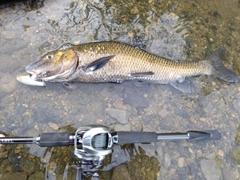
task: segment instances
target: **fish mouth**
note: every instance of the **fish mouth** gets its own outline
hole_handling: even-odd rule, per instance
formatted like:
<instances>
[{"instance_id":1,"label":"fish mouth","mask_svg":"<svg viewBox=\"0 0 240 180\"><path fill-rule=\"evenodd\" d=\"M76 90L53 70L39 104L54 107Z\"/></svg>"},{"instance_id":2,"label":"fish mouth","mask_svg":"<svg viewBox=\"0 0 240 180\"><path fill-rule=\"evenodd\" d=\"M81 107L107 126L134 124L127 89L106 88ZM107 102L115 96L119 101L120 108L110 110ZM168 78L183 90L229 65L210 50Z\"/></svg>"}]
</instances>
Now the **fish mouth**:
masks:
<instances>
[{"instance_id":1,"label":"fish mouth","mask_svg":"<svg viewBox=\"0 0 240 180\"><path fill-rule=\"evenodd\" d=\"M28 67L32 66L30 65L26 67L26 72L30 75L31 79L35 80L48 81L54 81L58 82L65 81L78 69L79 63L79 59L77 58L75 62L73 64L69 69L64 69L67 68L62 65L61 67L53 69L47 71L43 69L38 68L32 69Z\"/></svg>"}]
</instances>

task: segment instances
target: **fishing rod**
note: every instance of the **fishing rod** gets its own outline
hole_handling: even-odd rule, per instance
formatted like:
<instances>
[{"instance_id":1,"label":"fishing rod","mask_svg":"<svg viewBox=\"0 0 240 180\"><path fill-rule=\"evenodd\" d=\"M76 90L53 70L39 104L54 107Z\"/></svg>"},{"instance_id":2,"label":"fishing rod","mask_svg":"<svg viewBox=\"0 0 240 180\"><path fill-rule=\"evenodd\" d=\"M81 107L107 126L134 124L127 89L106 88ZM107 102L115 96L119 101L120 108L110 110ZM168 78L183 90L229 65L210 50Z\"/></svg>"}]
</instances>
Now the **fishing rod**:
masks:
<instances>
[{"instance_id":1,"label":"fishing rod","mask_svg":"<svg viewBox=\"0 0 240 180\"><path fill-rule=\"evenodd\" d=\"M77 170L77 180L84 180L88 176L92 176L92 178L99 179L98 171L102 163L106 156L112 153L113 147L114 144L118 145L123 144L156 142L162 140L186 140L190 141L199 140L217 140L221 139L221 135L219 131L215 130L193 131L188 131L184 133L179 132L171 133L142 132L124 131L113 131L108 127L101 125L89 125L87 126L79 127L74 134L66 132L43 133L37 137L0 137L0 144L36 144L42 147L48 147L65 146L74 145L74 154L78 159L77 165L73 165Z\"/></svg>"}]
</instances>

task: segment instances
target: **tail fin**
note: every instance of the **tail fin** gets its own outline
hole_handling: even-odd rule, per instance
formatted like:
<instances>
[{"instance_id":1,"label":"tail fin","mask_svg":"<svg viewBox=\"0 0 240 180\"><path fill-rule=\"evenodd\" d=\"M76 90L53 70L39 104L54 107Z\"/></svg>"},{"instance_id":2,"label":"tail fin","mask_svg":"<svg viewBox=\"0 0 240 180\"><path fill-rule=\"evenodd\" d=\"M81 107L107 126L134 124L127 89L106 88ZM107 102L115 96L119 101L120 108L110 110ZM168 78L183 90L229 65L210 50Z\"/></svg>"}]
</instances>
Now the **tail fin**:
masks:
<instances>
[{"instance_id":1,"label":"tail fin","mask_svg":"<svg viewBox=\"0 0 240 180\"><path fill-rule=\"evenodd\" d=\"M213 74L215 77L220 79L226 82L233 83L239 82L238 81L238 76L231 70L225 67L222 62L225 58L225 48L223 47L219 47L221 48L216 49L211 55L206 58L211 61L212 65L214 68L214 74Z\"/></svg>"}]
</instances>

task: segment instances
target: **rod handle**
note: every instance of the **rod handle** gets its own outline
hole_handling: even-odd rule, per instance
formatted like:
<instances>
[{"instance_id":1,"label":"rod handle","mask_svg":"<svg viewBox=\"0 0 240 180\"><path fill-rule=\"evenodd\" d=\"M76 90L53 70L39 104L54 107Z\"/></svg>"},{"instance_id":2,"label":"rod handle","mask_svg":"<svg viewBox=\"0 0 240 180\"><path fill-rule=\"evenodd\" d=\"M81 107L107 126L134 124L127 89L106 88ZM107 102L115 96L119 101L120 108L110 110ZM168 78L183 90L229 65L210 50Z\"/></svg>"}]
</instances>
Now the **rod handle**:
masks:
<instances>
[{"instance_id":1,"label":"rod handle","mask_svg":"<svg viewBox=\"0 0 240 180\"><path fill-rule=\"evenodd\" d=\"M58 133L54 132L56 133L43 133L40 135L39 146L42 147L50 147L63 146L67 146L71 144L70 138L70 134L66 132L56 132Z\"/></svg>"},{"instance_id":2,"label":"rod handle","mask_svg":"<svg viewBox=\"0 0 240 180\"><path fill-rule=\"evenodd\" d=\"M119 131L115 133L117 134L115 135L113 135L113 139L114 143L119 144L124 144L137 143L152 142L156 142L157 140L157 134L154 132L133 132Z\"/></svg>"}]
</instances>

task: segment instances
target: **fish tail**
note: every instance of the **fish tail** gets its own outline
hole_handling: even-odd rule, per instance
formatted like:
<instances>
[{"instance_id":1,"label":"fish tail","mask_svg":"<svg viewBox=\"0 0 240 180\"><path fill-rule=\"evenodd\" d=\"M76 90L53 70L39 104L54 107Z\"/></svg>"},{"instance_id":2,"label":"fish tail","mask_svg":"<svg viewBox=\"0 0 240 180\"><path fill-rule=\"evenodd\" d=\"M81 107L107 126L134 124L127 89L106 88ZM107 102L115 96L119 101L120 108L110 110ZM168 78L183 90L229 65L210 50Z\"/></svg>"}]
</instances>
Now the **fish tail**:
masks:
<instances>
[{"instance_id":1,"label":"fish tail","mask_svg":"<svg viewBox=\"0 0 240 180\"><path fill-rule=\"evenodd\" d=\"M234 83L238 82L238 78L237 74L236 74L231 70L225 67L222 62L225 58L225 48L223 47L219 47L221 48L216 49L211 55L207 57L208 61L209 59L213 68L212 74L213 76L222 80L229 83Z\"/></svg>"}]
</instances>

